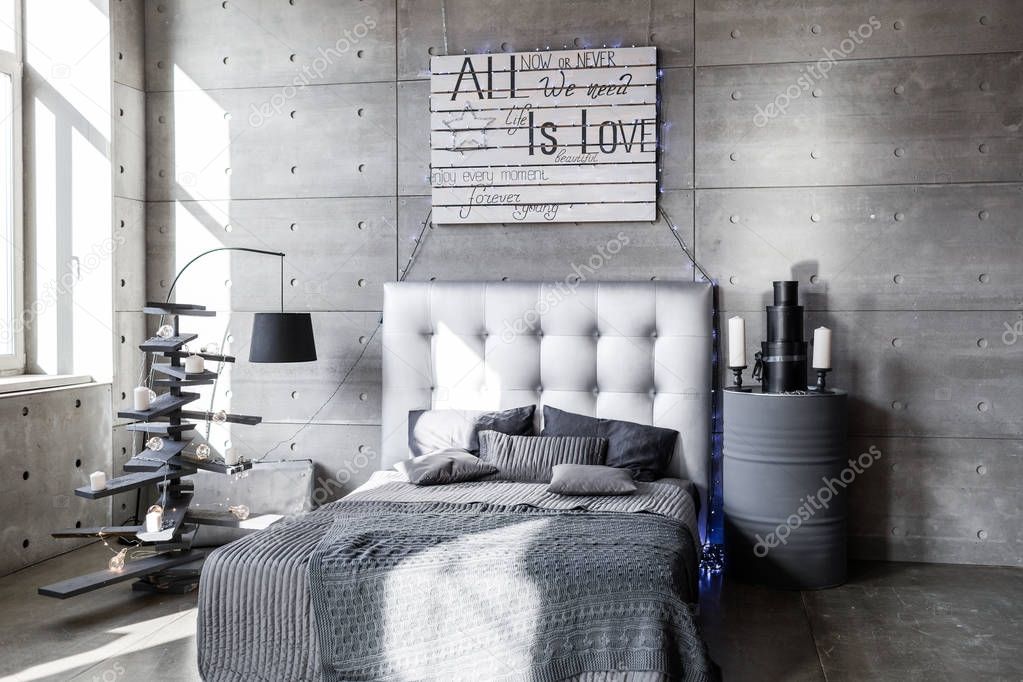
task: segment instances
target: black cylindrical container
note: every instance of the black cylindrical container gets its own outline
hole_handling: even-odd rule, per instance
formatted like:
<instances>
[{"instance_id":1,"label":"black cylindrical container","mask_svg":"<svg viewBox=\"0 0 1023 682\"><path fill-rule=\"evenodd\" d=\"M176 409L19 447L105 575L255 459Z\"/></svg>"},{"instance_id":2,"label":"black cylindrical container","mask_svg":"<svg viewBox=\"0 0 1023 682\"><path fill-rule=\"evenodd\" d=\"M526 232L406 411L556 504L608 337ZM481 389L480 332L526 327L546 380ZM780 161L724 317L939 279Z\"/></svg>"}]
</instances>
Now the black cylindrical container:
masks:
<instances>
[{"instance_id":1,"label":"black cylindrical container","mask_svg":"<svg viewBox=\"0 0 1023 682\"><path fill-rule=\"evenodd\" d=\"M762 388L765 393L780 393L807 389L807 344L803 338L803 307L798 304L798 281L777 281L773 284L774 292L774 305L767 307L767 340L762 343Z\"/></svg>"}]
</instances>

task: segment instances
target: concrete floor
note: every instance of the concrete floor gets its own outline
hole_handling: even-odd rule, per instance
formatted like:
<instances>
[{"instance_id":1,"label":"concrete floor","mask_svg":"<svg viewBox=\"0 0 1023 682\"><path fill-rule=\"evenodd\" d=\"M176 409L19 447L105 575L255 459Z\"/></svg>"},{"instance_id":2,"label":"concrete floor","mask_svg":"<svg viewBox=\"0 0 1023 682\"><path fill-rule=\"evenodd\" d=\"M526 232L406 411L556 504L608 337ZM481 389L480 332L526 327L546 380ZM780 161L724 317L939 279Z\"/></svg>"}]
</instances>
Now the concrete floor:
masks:
<instances>
[{"instance_id":1,"label":"concrete floor","mask_svg":"<svg viewBox=\"0 0 1023 682\"><path fill-rule=\"evenodd\" d=\"M726 680L922 680L1023 679L1023 569L892 563L855 563L848 584L837 589L805 593L773 591L715 579L705 582L699 617L714 659L721 665ZM195 667L195 595L163 596L135 593L127 582L62 602L35 595L38 586L102 567L111 553L98 543L0 579L0 680L93 680L111 682L199 680Z\"/></svg>"}]
</instances>

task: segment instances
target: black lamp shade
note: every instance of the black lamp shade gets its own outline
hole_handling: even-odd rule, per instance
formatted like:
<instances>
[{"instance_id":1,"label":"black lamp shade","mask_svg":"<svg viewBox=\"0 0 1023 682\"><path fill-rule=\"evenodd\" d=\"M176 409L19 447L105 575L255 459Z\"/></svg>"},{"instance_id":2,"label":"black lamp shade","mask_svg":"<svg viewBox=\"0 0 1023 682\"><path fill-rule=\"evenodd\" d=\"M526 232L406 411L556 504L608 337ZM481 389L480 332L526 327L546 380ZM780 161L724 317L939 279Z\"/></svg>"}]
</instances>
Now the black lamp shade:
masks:
<instances>
[{"instance_id":1,"label":"black lamp shade","mask_svg":"<svg viewBox=\"0 0 1023 682\"><path fill-rule=\"evenodd\" d=\"M249 363L280 363L309 362L317 360L311 317L309 313L254 313L250 346Z\"/></svg>"}]
</instances>

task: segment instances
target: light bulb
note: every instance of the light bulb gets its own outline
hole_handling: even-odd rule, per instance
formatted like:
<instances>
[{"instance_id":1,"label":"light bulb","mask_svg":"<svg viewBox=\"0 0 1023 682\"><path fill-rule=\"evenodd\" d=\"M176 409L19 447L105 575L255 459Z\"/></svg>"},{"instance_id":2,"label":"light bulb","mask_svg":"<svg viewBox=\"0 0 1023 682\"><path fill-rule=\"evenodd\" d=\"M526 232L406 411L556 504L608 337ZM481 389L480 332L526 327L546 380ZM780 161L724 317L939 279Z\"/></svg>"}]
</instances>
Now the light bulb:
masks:
<instances>
[{"instance_id":1,"label":"light bulb","mask_svg":"<svg viewBox=\"0 0 1023 682\"><path fill-rule=\"evenodd\" d=\"M205 460L209 459L210 454L211 450L207 444L201 444L196 447L195 451L195 455L198 460Z\"/></svg>"},{"instance_id":2,"label":"light bulb","mask_svg":"<svg viewBox=\"0 0 1023 682\"><path fill-rule=\"evenodd\" d=\"M164 339L170 338L174 336L174 327L168 324L160 326L157 332L157 336Z\"/></svg>"},{"instance_id":3,"label":"light bulb","mask_svg":"<svg viewBox=\"0 0 1023 682\"><path fill-rule=\"evenodd\" d=\"M125 564L127 549L123 549L109 559L108 566L109 570L119 572L123 570Z\"/></svg>"},{"instance_id":4,"label":"light bulb","mask_svg":"<svg viewBox=\"0 0 1023 682\"><path fill-rule=\"evenodd\" d=\"M212 415L212 420L217 423L223 423L227 421L227 414L225 410L219 410Z\"/></svg>"},{"instance_id":5,"label":"light bulb","mask_svg":"<svg viewBox=\"0 0 1023 682\"><path fill-rule=\"evenodd\" d=\"M229 507L229 511L239 520L246 520L249 516L250 512L249 508L245 505L237 505Z\"/></svg>"},{"instance_id":6,"label":"light bulb","mask_svg":"<svg viewBox=\"0 0 1023 682\"><path fill-rule=\"evenodd\" d=\"M164 447L164 442L162 438L154 436L149 439L146 444L147 448L153 451L161 451Z\"/></svg>"}]
</instances>

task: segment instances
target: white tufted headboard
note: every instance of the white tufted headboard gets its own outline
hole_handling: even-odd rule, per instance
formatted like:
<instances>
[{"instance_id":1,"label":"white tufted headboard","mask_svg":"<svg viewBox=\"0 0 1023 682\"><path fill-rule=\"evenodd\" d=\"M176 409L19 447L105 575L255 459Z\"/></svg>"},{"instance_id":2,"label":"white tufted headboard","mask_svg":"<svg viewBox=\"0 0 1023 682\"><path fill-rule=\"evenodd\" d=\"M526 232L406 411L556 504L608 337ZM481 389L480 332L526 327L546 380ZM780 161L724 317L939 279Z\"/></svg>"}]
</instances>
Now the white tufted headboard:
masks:
<instances>
[{"instance_id":1,"label":"white tufted headboard","mask_svg":"<svg viewBox=\"0 0 1023 682\"><path fill-rule=\"evenodd\" d=\"M681 433L671 465L672 475L693 481L701 495L701 528L705 528L711 444L712 326L712 291L710 285L678 282L600 282L579 284L519 282L408 282L384 284L382 468L408 457L408 410L432 408L487 410L543 403L585 415L626 420L675 429Z\"/></svg>"}]
</instances>

